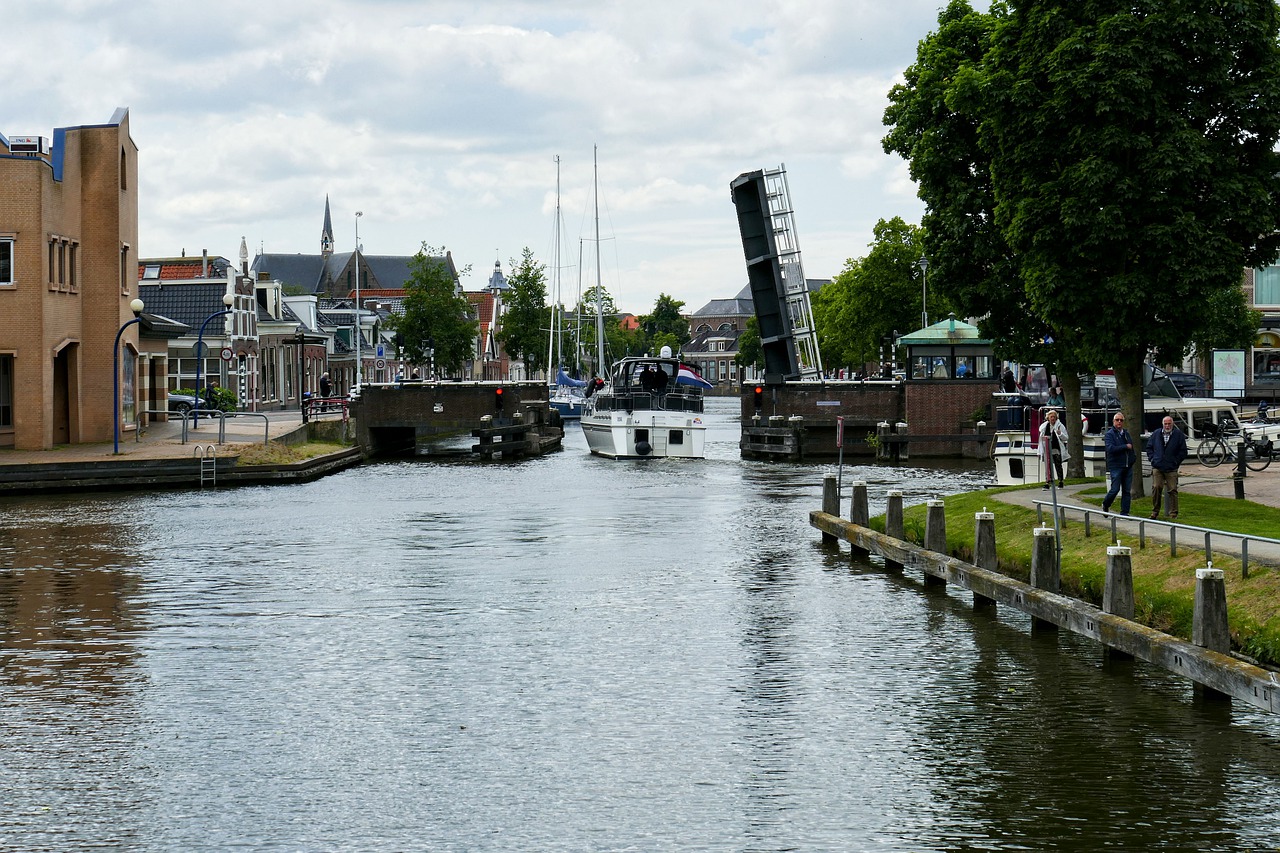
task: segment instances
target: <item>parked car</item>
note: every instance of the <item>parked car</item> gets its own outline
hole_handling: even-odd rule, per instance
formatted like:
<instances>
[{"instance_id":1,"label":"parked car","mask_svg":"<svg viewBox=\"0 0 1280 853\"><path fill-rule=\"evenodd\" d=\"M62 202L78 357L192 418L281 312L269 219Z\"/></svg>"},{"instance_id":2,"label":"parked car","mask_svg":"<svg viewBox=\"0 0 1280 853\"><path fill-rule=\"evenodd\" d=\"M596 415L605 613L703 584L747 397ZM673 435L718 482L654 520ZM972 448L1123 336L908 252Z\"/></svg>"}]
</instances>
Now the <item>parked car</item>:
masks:
<instances>
[{"instance_id":1,"label":"parked car","mask_svg":"<svg viewBox=\"0 0 1280 853\"><path fill-rule=\"evenodd\" d=\"M197 401L194 396L178 394L169 391L168 396L168 407L169 411L177 413L184 413L189 411L196 407Z\"/></svg>"},{"instance_id":2,"label":"parked car","mask_svg":"<svg viewBox=\"0 0 1280 853\"><path fill-rule=\"evenodd\" d=\"M1201 375L1190 373L1167 373L1168 377L1183 397L1207 397L1207 388L1206 381Z\"/></svg>"}]
</instances>

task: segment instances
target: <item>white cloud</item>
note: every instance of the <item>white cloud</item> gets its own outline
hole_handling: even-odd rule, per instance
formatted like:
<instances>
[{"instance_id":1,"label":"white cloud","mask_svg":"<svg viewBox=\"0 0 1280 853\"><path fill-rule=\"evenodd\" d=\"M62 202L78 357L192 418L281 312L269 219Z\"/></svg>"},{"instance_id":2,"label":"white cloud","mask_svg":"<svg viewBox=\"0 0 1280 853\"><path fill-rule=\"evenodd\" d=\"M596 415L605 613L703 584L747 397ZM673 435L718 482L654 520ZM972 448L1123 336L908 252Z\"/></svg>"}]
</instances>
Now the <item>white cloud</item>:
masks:
<instances>
[{"instance_id":1,"label":"white cloud","mask_svg":"<svg viewBox=\"0 0 1280 853\"><path fill-rule=\"evenodd\" d=\"M364 210L360 231L367 252L410 253L423 242L450 248L460 263L474 265L471 287L487 274L496 251L504 264L526 246L549 255L558 153L567 244L576 266L577 243L592 238L592 147L598 144L604 268L619 304L638 313L649 309L660 291L696 306L740 291L746 276L728 184L738 173L787 163L806 271L812 278L835 275L848 257L864 253L875 220L896 215L918 221L920 206L903 164L880 149L885 93L914 57L916 41L934 27L941 0L720 0L602 3L595 0L338 0L198 3L179 0L51 0L6 9L7 42L0 71L9 82L0 133L51 135L53 127L104 122L118 105L129 107L141 167L140 236L144 256L200 251L236 257L242 234L254 250L317 252L324 197L330 196L339 248L351 246L354 210Z\"/></svg>"}]
</instances>

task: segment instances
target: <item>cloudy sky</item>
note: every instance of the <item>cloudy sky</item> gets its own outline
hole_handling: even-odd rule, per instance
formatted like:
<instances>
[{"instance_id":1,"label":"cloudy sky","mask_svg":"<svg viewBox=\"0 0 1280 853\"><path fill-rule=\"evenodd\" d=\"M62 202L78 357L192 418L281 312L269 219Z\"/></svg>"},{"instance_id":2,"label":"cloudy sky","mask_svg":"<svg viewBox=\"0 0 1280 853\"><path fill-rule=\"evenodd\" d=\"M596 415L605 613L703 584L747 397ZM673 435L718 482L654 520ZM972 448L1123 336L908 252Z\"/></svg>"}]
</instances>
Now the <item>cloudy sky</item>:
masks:
<instances>
[{"instance_id":1,"label":"cloudy sky","mask_svg":"<svg viewBox=\"0 0 1280 853\"><path fill-rule=\"evenodd\" d=\"M555 156L561 157L564 301L576 299L581 248L586 286L595 282L591 151L598 145L602 274L606 286L621 308L643 314L662 291L696 309L711 299L732 296L745 285L745 267L728 185L739 173L786 164L806 276L823 279L839 272L847 257L864 255L876 219L898 215L917 222L922 209L903 162L880 149L886 92L915 57L916 43L933 28L943 0L385 0L127 0L48 0L6 6L1 72L7 84L0 133L51 137L53 127L104 123L117 107L127 107L140 156L140 251L146 257L209 253L236 259L242 235L251 251L317 253L325 196L330 197L337 249L351 250L358 209L361 244L371 254L412 254L423 244L450 249L459 265L473 267L463 286L477 290L499 258L506 270L525 246L550 265L554 256Z\"/></svg>"}]
</instances>

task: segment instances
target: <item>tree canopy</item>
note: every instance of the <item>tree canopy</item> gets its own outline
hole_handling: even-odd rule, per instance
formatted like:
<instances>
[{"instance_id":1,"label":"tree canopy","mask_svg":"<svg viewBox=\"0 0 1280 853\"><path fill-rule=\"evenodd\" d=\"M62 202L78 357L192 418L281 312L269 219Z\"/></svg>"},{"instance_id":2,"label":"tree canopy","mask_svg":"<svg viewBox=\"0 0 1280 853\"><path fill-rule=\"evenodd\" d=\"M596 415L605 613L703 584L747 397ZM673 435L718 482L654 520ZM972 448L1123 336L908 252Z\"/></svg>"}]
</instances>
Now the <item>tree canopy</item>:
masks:
<instances>
[{"instance_id":1,"label":"tree canopy","mask_svg":"<svg viewBox=\"0 0 1280 853\"><path fill-rule=\"evenodd\" d=\"M547 362L551 311L545 304L547 296L545 265L535 260L531 249L525 247L520 261L512 261L512 273L508 280L510 289L504 298L505 308L502 318L502 327L497 337L511 359L524 361L529 376L546 367L551 369Z\"/></svg>"},{"instance_id":2,"label":"tree canopy","mask_svg":"<svg viewBox=\"0 0 1280 853\"><path fill-rule=\"evenodd\" d=\"M429 247L423 242L421 250L409 261L410 275L405 284L404 313L395 320L395 329L399 334L404 359L413 363L425 364L432 360L439 373L458 373L467 360L473 358L478 325L468 301L461 293L456 279L440 256L444 251ZM469 266L458 272L463 275L469 272Z\"/></svg>"},{"instance_id":3,"label":"tree canopy","mask_svg":"<svg viewBox=\"0 0 1280 853\"><path fill-rule=\"evenodd\" d=\"M895 331L904 334L919 328L921 323L922 271L916 266L922 250L922 229L895 217L878 221L873 229L874 239L866 256L847 260L844 270L813 296L813 311L824 365L860 368L868 362L878 361L883 341ZM933 320L941 319L936 313L943 300L931 291L928 304L934 309Z\"/></svg>"},{"instance_id":4,"label":"tree canopy","mask_svg":"<svg viewBox=\"0 0 1280 853\"><path fill-rule=\"evenodd\" d=\"M1162 363L1180 360L1194 341L1246 344L1251 322L1240 287L1243 267L1269 264L1280 248L1280 211L1273 185L1280 168L1280 61L1276 4L1270 0L1013 0L979 16L962 0L953 0L939 18L939 30L924 40L905 84L892 92L885 146L908 157L925 203L935 284L963 300L966 312L994 312L982 327L1017 356L1048 333L1058 342L1060 360L1085 369L1115 368L1122 403L1135 414L1142 413L1142 363L1150 353Z\"/></svg>"}]
</instances>

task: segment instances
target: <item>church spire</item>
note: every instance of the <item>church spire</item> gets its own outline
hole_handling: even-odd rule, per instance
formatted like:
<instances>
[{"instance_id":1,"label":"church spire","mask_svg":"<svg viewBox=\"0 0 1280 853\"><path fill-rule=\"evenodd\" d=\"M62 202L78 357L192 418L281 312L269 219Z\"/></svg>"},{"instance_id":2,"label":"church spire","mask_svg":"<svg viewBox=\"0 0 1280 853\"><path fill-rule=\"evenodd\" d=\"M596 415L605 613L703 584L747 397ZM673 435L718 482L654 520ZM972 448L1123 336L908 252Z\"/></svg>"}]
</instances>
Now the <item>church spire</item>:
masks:
<instances>
[{"instance_id":1,"label":"church spire","mask_svg":"<svg viewBox=\"0 0 1280 853\"><path fill-rule=\"evenodd\" d=\"M324 220L321 238L321 254L326 260L333 254L334 241L330 210L329 198L326 193Z\"/></svg>"}]
</instances>

